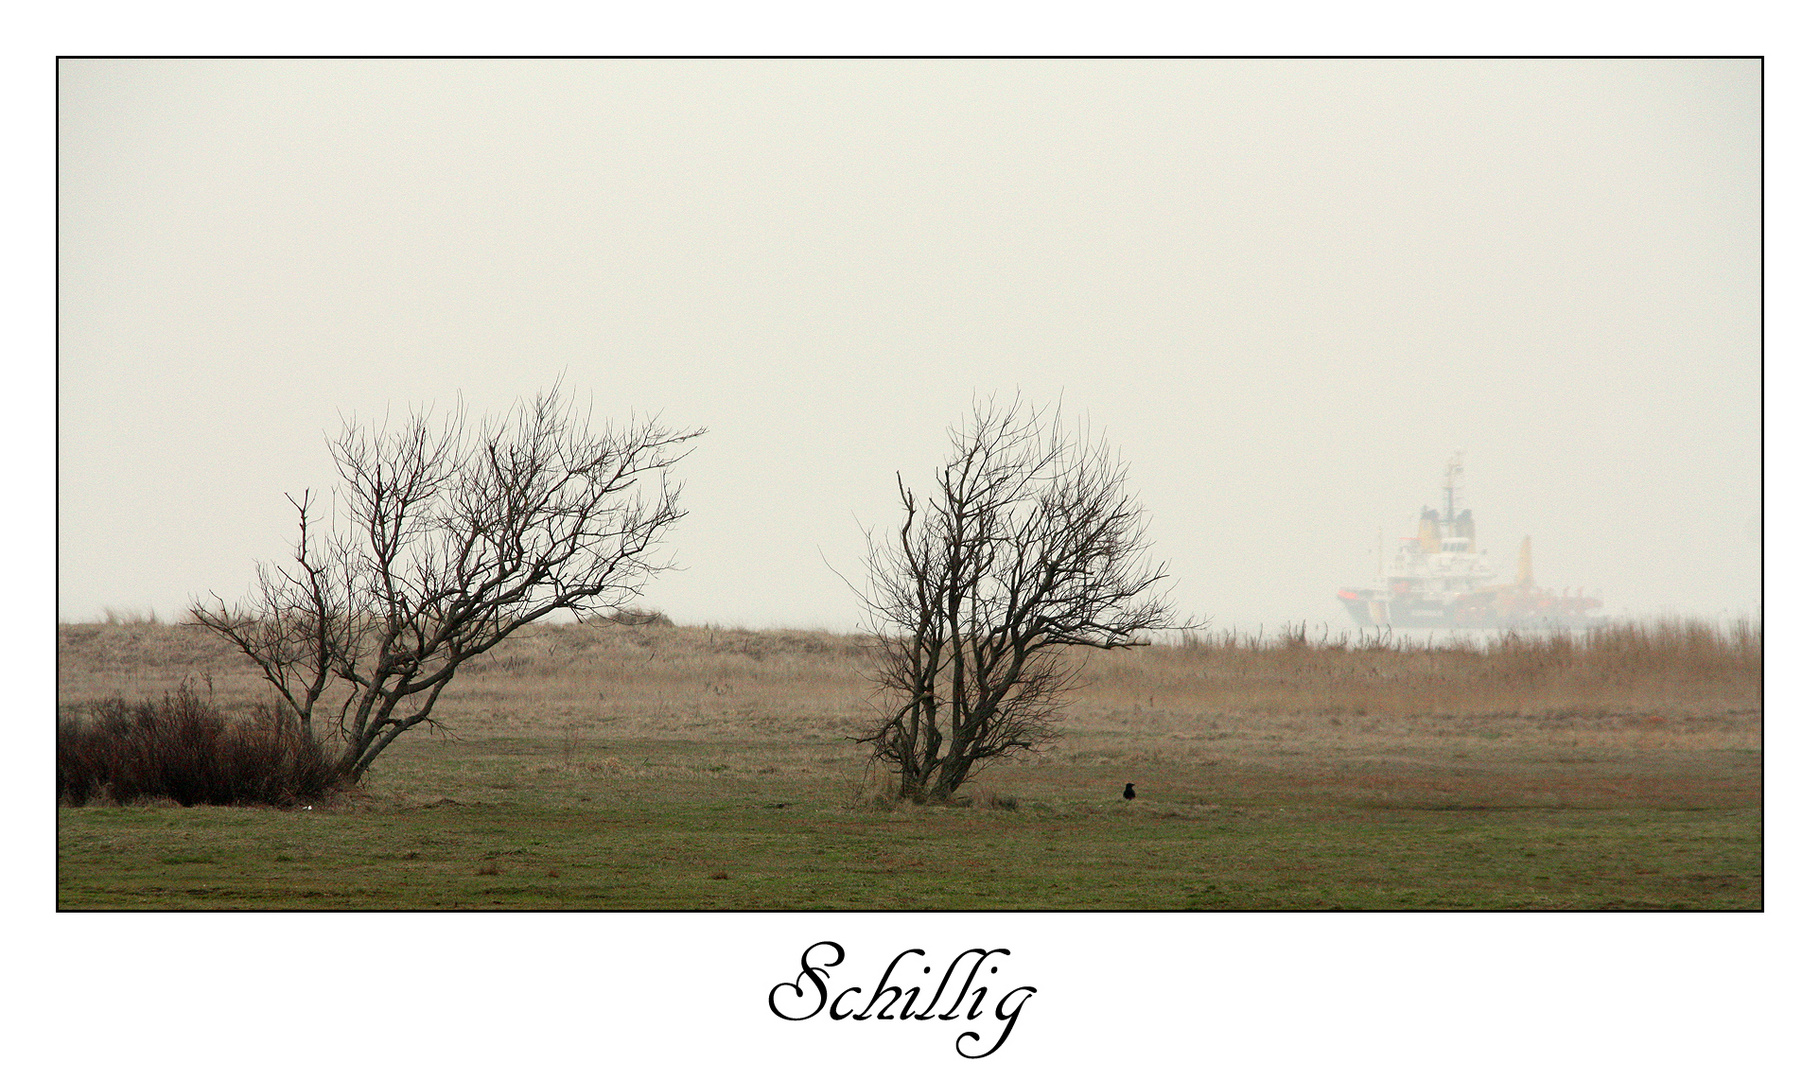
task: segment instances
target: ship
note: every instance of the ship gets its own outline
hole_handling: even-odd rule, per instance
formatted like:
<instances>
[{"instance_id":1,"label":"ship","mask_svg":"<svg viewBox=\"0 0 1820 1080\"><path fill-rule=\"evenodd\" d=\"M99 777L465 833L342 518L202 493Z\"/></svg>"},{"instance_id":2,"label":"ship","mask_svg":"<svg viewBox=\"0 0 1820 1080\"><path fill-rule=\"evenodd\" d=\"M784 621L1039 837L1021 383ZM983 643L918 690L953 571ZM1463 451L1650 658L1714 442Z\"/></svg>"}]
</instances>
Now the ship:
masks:
<instances>
[{"instance_id":1,"label":"ship","mask_svg":"<svg viewBox=\"0 0 1820 1080\"><path fill-rule=\"evenodd\" d=\"M1386 569L1381 539L1378 576L1370 586L1342 588L1337 596L1358 626L1400 629L1497 630L1578 630L1599 624L1602 601L1581 589L1574 593L1539 589L1534 582L1531 537L1525 536L1520 545L1514 579L1499 584L1499 576L1477 544L1472 510L1463 507L1462 455L1456 452L1446 463L1443 478L1443 500L1440 509L1424 507L1417 521L1416 536L1401 538Z\"/></svg>"}]
</instances>

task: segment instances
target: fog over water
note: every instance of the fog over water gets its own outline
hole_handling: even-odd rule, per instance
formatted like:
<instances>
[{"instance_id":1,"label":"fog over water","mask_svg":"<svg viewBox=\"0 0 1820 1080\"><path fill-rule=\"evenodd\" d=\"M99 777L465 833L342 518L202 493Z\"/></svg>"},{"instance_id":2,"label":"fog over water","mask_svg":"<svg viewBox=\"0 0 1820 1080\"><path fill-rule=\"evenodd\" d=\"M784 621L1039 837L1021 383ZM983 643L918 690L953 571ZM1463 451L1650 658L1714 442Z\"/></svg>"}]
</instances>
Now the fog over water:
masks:
<instances>
[{"instance_id":1,"label":"fog over water","mask_svg":"<svg viewBox=\"0 0 1820 1080\"><path fill-rule=\"evenodd\" d=\"M1335 590L1364 583L1424 506L1439 506L1446 457L1464 452L1464 503L1504 581L1529 535L1538 585L1598 592L1612 615L1743 616L1761 606L1760 65L1754 61L1392 61L692 62L64 61L59 67L58 617L91 619L107 608L177 614L193 595L244 596L257 560L282 558L293 537L287 493L330 484L325 430L422 403L498 412L561 377L603 417L650 412L709 431L680 470L690 515L673 535L679 570L654 582L646 600L681 622L853 628L859 607L835 571L858 578L866 529L894 524L896 472L924 490L974 399L1016 395L1089 422L1123 453L1182 610L1214 627L1349 626Z\"/></svg>"}]
</instances>

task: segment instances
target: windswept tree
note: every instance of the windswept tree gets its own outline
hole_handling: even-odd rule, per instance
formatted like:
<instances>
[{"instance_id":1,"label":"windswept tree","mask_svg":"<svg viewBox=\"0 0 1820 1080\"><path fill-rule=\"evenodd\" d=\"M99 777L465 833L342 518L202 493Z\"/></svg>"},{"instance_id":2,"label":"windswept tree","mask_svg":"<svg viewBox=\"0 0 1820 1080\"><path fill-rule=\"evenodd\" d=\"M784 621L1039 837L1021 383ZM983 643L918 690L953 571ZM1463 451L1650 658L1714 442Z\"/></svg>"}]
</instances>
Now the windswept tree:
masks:
<instances>
[{"instance_id":1,"label":"windswept tree","mask_svg":"<svg viewBox=\"0 0 1820 1080\"><path fill-rule=\"evenodd\" d=\"M929 496L920 498L898 477L903 520L887 543L869 537L867 606L877 646L875 677L886 705L876 725L860 738L899 775L899 796L920 802L947 800L980 765L1016 752L1034 750L1056 735L1056 715L1076 682L1084 659L1079 647L1114 649L1142 645L1148 632L1177 628L1173 608L1161 594L1166 567L1148 562L1144 509L1127 490L1127 468L1105 444L1043 412L1014 403L1007 407L979 404L968 426L951 430L952 453Z\"/></svg>"},{"instance_id":2,"label":"windswept tree","mask_svg":"<svg viewBox=\"0 0 1820 1080\"><path fill-rule=\"evenodd\" d=\"M298 517L298 543L288 562L261 565L252 597L231 607L218 597L191 605L192 617L236 645L262 672L302 731L337 741L336 775L356 781L396 738L431 719L439 697L463 664L497 645L518 628L556 612L587 613L624 606L639 596L653 575L670 567L657 557L662 538L685 515L669 472L701 430L678 431L636 416L623 427L594 424L557 385L503 417L471 422L460 408L437 421L428 409L412 412L401 424L362 427L350 419L328 445L341 481L328 522L319 519L320 500L307 492L291 500Z\"/></svg>"}]
</instances>

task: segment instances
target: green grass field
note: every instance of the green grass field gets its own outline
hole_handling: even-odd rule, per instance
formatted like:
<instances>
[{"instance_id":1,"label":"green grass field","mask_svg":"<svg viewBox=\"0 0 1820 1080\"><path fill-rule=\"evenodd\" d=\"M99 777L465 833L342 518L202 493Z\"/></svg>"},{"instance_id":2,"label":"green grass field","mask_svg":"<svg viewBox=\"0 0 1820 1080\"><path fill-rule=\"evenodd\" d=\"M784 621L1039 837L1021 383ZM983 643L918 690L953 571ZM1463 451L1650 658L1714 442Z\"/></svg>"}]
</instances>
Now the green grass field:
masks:
<instances>
[{"instance_id":1,"label":"green grass field","mask_svg":"<svg viewBox=\"0 0 1820 1080\"><path fill-rule=\"evenodd\" d=\"M1465 690L1443 701L1447 711L1375 710L1344 698L1357 650L1316 653L1257 645L1249 657L1173 646L1097 660L1055 748L981 774L967 806L894 805L850 736L867 709L858 641L823 634L539 626L487 658L444 699L450 737L412 733L387 755L362 789L307 810L154 805L60 807L57 904L69 909L1102 909L1756 909L1763 905L1759 674L1735 679L1710 666L1687 675L1641 666L1631 684L1594 670L1577 680L1559 663L1528 685L1463 658L1401 653L1374 658L1373 694L1397 664L1415 678L1499 687L1477 711ZM109 693L153 695L189 677L229 703L259 692L236 658L189 626L60 627L60 710ZM1283 666L1298 663L1308 700L1285 697ZM1139 800L1119 799L1124 782L1136 782Z\"/></svg>"}]
</instances>

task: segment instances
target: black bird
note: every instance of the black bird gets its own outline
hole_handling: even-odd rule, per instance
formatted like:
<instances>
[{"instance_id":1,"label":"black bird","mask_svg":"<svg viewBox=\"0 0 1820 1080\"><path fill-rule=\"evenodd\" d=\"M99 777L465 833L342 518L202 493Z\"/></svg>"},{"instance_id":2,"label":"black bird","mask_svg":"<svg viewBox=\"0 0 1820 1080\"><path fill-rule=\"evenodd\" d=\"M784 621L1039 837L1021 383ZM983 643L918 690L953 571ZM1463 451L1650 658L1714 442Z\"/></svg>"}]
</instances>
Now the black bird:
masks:
<instances>
[{"instance_id":1,"label":"black bird","mask_svg":"<svg viewBox=\"0 0 1820 1080\"><path fill-rule=\"evenodd\" d=\"M1123 792L1123 799L1130 800L1137 798L1133 783L1127 783Z\"/></svg>"}]
</instances>

